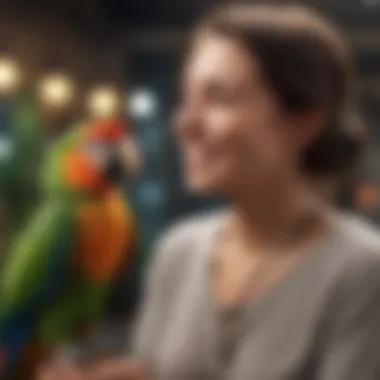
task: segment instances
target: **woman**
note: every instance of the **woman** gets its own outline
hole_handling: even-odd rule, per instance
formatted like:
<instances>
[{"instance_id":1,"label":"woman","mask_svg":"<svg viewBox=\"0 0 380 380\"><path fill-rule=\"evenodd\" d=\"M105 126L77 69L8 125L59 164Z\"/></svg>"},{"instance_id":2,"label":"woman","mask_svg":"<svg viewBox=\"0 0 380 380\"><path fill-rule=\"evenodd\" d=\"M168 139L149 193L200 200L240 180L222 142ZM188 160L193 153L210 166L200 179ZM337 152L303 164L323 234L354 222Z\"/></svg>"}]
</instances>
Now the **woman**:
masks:
<instances>
[{"instance_id":1,"label":"woman","mask_svg":"<svg viewBox=\"0 0 380 380\"><path fill-rule=\"evenodd\" d=\"M161 241L148 281L136 342L134 363L125 359L100 366L90 373L81 373L72 368L55 368L46 379L86 378L93 379L210 380L374 380L380 378L380 238L364 222L344 217L324 200L319 191L352 167L363 147L363 133L357 111L350 54L340 34L324 19L308 10L296 7L250 5L217 11L203 21L196 30L183 73L183 99L178 114L175 130L183 156L187 185L193 192L224 195L230 202L230 210L192 219L174 227Z\"/></svg>"}]
</instances>

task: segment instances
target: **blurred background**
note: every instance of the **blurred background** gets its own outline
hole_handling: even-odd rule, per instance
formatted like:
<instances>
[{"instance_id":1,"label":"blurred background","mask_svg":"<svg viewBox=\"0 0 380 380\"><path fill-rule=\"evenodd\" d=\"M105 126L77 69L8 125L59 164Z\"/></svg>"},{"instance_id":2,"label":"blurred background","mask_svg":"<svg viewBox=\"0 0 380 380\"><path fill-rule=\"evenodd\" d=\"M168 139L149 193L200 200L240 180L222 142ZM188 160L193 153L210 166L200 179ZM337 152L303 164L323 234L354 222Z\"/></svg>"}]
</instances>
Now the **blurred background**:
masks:
<instances>
[{"instance_id":1,"label":"blurred background","mask_svg":"<svg viewBox=\"0 0 380 380\"><path fill-rule=\"evenodd\" d=\"M182 188L177 153L171 135L170 126L171 112L175 105L176 83L183 51L190 28L199 15L221 1L213 0L67 0L63 1L31 0L0 0L0 160L5 160L10 149L6 127L13 97L21 87L27 86L33 89L34 96L39 98L43 117L44 133L50 140L82 118L110 115L121 107L132 119L133 128L144 157L144 171L137 181L126 183L125 190L131 198L138 217L140 240L144 252L149 252L149 248L157 235L169 224L178 218L219 204L219 200L192 198ZM344 180L339 201L343 207L357 210L380 224L380 108L380 0L306 0L300 2L313 6L332 18L347 32L353 48L360 76L360 94L362 107L373 138L371 147L357 177ZM110 315L124 315L132 312L139 294L138 285L139 269L120 279L110 306ZM6 229L6 213L3 209L2 228Z\"/></svg>"}]
</instances>

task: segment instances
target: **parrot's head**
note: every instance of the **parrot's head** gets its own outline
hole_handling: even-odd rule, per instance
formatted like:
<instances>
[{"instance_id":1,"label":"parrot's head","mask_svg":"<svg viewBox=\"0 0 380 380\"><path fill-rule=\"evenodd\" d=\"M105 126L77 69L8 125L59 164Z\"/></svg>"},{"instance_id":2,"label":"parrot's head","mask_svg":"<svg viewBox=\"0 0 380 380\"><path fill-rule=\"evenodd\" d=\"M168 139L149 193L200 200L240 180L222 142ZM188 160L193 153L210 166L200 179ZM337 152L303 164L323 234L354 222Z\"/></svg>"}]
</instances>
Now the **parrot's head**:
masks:
<instances>
[{"instance_id":1,"label":"parrot's head","mask_svg":"<svg viewBox=\"0 0 380 380\"><path fill-rule=\"evenodd\" d=\"M66 161L66 177L72 185L78 188L94 189L99 189L114 185L118 183L126 176L130 177L135 175L139 172L140 164L140 158L138 149L134 142L127 124L120 120L105 120L89 126L85 130L84 136L79 145Z\"/></svg>"}]
</instances>

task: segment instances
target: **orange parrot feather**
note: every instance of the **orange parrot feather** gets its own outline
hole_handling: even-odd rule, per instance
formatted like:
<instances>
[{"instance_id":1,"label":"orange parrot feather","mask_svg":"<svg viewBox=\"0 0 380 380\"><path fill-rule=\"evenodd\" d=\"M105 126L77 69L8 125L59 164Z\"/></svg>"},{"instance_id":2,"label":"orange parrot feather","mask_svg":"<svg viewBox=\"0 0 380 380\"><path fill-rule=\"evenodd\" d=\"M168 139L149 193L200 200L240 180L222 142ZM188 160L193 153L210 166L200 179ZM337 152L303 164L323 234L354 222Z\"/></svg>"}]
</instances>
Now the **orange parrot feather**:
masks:
<instances>
[{"instance_id":1,"label":"orange parrot feather","mask_svg":"<svg viewBox=\"0 0 380 380\"><path fill-rule=\"evenodd\" d=\"M80 150L81 143L78 148L72 151L63 160L63 174L70 185L73 189L93 191L95 196L84 199L77 205L76 221L77 229L75 254L74 255L75 265L87 279L96 282L106 281L114 276L120 266L125 261L127 252L133 247L135 234L134 223L131 210L126 203L126 200L121 191L106 180L102 173L85 153ZM120 140L126 131L124 124L117 120L102 122L93 126L89 126L84 135L84 139L107 141Z\"/></svg>"},{"instance_id":2,"label":"orange parrot feather","mask_svg":"<svg viewBox=\"0 0 380 380\"><path fill-rule=\"evenodd\" d=\"M95 199L87 201L86 203L79 207L77 215L77 224L78 230L76 251L75 255L76 267L80 267L82 273L89 279L96 282L106 281L116 273L120 265L124 262L126 253L134 245L134 222L130 210L126 209L125 200L119 190L112 190L103 195L101 199Z\"/></svg>"},{"instance_id":3,"label":"orange parrot feather","mask_svg":"<svg viewBox=\"0 0 380 380\"><path fill-rule=\"evenodd\" d=\"M102 174L99 170L84 153L79 150L75 150L72 152L68 153L66 157L63 160L62 165L63 175L69 184L71 186L75 189L82 190L88 190L95 189L99 190L107 187L107 183Z\"/></svg>"}]
</instances>

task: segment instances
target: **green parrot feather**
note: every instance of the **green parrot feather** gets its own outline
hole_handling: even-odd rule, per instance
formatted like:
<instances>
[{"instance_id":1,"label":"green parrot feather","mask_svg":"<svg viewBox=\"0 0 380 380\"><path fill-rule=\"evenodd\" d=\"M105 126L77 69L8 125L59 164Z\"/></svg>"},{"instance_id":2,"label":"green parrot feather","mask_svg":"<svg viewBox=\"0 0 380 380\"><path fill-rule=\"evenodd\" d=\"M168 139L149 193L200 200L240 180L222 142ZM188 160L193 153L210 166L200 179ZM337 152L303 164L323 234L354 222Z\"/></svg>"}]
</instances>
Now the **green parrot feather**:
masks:
<instances>
[{"instance_id":1,"label":"green parrot feather","mask_svg":"<svg viewBox=\"0 0 380 380\"><path fill-rule=\"evenodd\" d=\"M11 254L5 264L2 277L1 302L0 316L10 315L31 299L38 299L46 290L40 288L41 284L49 280L50 273L55 269L64 270L68 259L66 252L72 248L74 241L74 219L72 210L69 205L58 202L49 202L36 212L26 229L12 239L10 246ZM65 252L59 258L56 252ZM54 260L59 261L61 268L57 268L57 264Z\"/></svg>"},{"instance_id":2,"label":"green parrot feather","mask_svg":"<svg viewBox=\"0 0 380 380\"><path fill-rule=\"evenodd\" d=\"M60 136L55 142L54 140L47 149L46 156L42 164L41 177L41 181L43 185L44 192L44 196L51 197L64 196L69 190L65 181L64 181L60 172L60 166L62 159L69 150L78 143L84 132L83 128L78 125L71 128L62 136Z\"/></svg>"}]
</instances>

